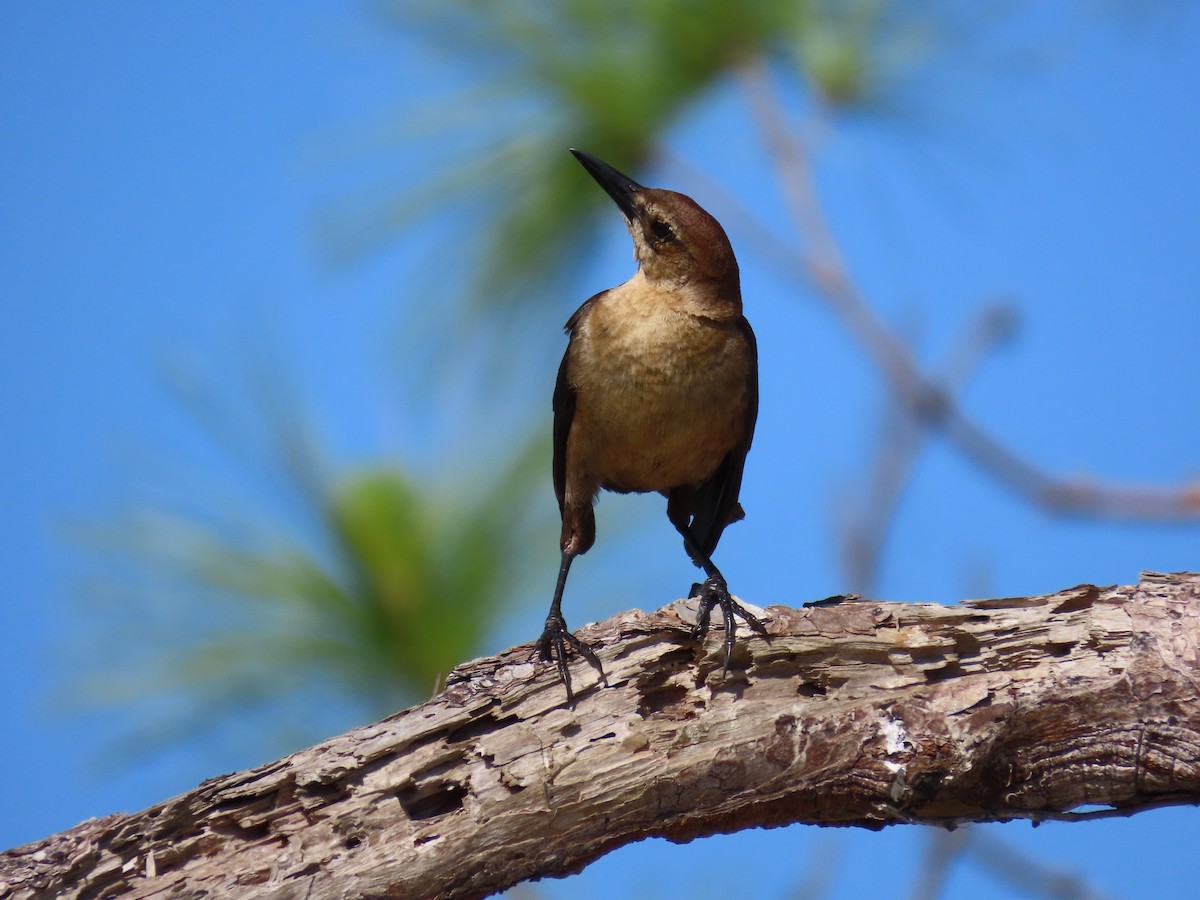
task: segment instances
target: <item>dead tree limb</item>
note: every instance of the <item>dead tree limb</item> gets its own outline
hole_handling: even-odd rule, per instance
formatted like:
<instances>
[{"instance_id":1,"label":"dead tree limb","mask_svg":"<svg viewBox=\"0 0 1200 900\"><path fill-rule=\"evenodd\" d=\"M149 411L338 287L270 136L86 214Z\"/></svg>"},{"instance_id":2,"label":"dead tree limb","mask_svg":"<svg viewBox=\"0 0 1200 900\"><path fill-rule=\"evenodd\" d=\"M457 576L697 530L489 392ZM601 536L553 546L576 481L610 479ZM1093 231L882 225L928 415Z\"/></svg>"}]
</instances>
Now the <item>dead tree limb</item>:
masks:
<instances>
[{"instance_id":1,"label":"dead tree limb","mask_svg":"<svg viewBox=\"0 0 1200 900\"><path fill-rule=\"evenodd\" d=\"M528 645L466 664L453 674L445 691L428 702L256 769L212 779L186 794L136 814L109 816L0 855L0 897L473 897L496 891L527 878L571 873L616 846L654 834L677 840L742 828L801 822L874 828L905 821L937 824L1124 814L1154 806L1200 800L1200 575L1145 575L1136 587L1081 586L1051 595L966 602L959 606L852 601L808 609L773 607L764 614L771 638L744 637L728 676L721 673L715 636L699 656L688 638L690 607L683 601L651 614L628 612L582 630L600 651L610 683L602 688L587 665L576 666L577 704L570 709L552 669L531 662Z\"/></svg>"}]
</instances>

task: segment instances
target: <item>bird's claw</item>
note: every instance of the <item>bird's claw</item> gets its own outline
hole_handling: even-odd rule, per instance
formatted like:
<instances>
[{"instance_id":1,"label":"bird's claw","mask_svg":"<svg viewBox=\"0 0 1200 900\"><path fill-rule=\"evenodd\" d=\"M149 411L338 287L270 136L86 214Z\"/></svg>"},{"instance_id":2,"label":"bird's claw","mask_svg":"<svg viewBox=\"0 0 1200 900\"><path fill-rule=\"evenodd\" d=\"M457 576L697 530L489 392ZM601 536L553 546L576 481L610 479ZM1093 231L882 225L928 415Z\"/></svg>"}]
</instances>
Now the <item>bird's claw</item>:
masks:
<instances>
[{"instance_id":1,"label":"bird's claw","mask_svg":"<svg viewBox=\"0 0 1200 900\"><path fill-rule=\"evenodd\" d=\"M732 651L736 641L736 617L742 618L751 628L766 637L768 631L758 618L733 599L723 578L717 575L708 578L703 584L694 586L691 596L700 598L700 607L696 623L692 633L693 639L702 642L709 628L711 612L715 606L721 609L724 621L724 655L723 670L727 673L729 669Z\"/></svg>"},{"instance_id":2,"label":"bird's claw","mask_svg":"<svg viewBox=\"0 0 1200 900\"><path fill-rule=\"evenodd\" d=\"M573 650L590 663L598 672L603 683L607 684L605 673L598 657L590 645L580 639L568 630L563 616L547 616L543 633L535 645L535 650L540 659L547 661L554 660L561 680L566 690L567 703L573 703L574 697L569 669L567 662L567 649Z\"/></svg>"}]
</instances>

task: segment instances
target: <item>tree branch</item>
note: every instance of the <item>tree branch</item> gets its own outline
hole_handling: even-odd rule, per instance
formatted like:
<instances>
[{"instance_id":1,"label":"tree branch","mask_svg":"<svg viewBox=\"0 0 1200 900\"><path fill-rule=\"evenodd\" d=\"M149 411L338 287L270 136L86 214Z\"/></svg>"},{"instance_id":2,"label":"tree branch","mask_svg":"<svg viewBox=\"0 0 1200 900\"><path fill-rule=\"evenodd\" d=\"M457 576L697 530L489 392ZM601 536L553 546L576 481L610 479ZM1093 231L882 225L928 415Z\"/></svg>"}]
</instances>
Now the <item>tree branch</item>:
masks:
<instances>
[{"instance_id":1,"label":"tree branch","mask_svg":"<svg viewBox=\"0 0 1200 900\"><path fill-rule=\"evenodd\" d=\"M754 245L763 260L783 276L808 289L837 316L883 376L890 389L915 422L944 434L968 459L1036 507L1055 514L1147 522L1194 522L1200 519L1200 482L1194 479L1177 486L1110 482L1085 478L1071 478L1047 471L994 435L968 415L941 381L925 372L898 335L880 319L854 283L831 232L814 184L809 157L801 141L789 128L783 106L776 96L765 62L751 58L740 69L748 105L780 184L781 194L799 229L803 246L798 251L765 226L756 215L721 188L705 178L708 196L724 196L729 217L736 215L746 229L754 232Z\"/></svg>"},{"instance_id":2,"label":"tree branch","mask_svg":"<svg viewBox=\"0 0 1200 900\"><path fill-rule=\"evenodd\" d=\"M212 779L189 793L136 814L109 816L0 855L0 897L301 896L448 898L482 896L528 878L571 873L616 846L654 834L678 841L741 828L803 822L876 828L905 821L939 824L1128 812L1159 805L1200 801L1200 575L1147 575L1135 587L1101 588L1087 585L1044 596L972 601L954 607L854 600L810 609L771 608L763 614L771 638L742 635L730 674L722 676L715 635L700 655L687 635L695 607L683 600L651 614L628 612L581 630L603 658L610 686L598 686L590 666L576 665L577 704L568 708L553 668L531 661L529 645L460 666L443 692L426 703L256 769Z\"/></svg>"}]
</instances>

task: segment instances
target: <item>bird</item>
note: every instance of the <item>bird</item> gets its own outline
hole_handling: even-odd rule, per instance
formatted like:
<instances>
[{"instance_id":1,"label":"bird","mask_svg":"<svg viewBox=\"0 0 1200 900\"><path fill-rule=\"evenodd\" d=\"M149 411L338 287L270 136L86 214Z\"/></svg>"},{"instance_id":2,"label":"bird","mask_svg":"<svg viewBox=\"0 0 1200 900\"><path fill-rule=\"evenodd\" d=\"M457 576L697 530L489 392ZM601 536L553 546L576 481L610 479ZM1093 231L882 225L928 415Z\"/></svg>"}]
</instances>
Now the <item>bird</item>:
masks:
<instances>
[{"instance_id":1,"label":"bird","mask_svg":"<svg viewBox=\"0 0 1200 900\"><path fill-rule=\"evenodd\" d=\"M700 598L693 639L703 643L714 607L722 611L725 626L724 667L728 671L738 617L765 636L763 623L734 599L712 556L726 526L745 517L738 496L758 414L758 354L755 334L743 313L739 269L730 241L720 223L690 197L670 190L645 187L591 154L569 147L582 166L617 205L632 238L637 269L629 281L592 296L566 321L567 344L553 392L553 482L561 516L561 561L553 599L535 651L543 661L554 661L569 703L575 702L567 657L573 650L607 679L595 649L569 631L560 607L571 562L592 548L597 533L593 505L601 489L621 493L659 493L667 499L667 517L680 534L690 559L705 572L705 581L693 585L690 596Z\"/></svg>"}]
</instances>

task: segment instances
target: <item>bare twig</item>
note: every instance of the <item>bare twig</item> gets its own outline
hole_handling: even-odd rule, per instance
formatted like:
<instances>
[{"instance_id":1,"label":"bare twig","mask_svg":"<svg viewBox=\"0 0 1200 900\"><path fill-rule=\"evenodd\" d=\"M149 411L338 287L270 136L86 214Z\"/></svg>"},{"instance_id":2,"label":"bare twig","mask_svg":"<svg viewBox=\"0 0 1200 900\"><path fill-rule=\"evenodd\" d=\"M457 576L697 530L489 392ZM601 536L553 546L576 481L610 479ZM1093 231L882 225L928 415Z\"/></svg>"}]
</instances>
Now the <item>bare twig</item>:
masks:
<instances>
[{"instance_id":1,"label":"bare twig","mask_svg":"<svg viewBox=\"0 0 1200 900\"><path fill-rule=\"evenodd\" d=\"M856 288L837 250L811 178L811 167L803 147L791 132L762 61L748 64L741 71L748 101L804 241L804 248L799 253L762 224L748 209L735 202L730 204L755 232L755 245L782 274L805 285L824 300L865 350L914 420L929 428L937 428L971 460L1030 502L1050 513L1144 521L1175 521L1200 519L1200 481L1176 487L1142 486L1059 477L1045 471L980 427L962 410L941 382L923 372L900 338L878 318Z\"/></svg>"},{"instance_id":2,"label":"bare twig","mask_svg":"<svg viewBox=\"0 0 1200 900\"><path fill-rule=\"evenodd\" d=\"M912 417L894 399L885 406L875 461L867 481L865 497L846 525L842 545L843 569L850 591L868 595L874 590L887 536L894 521L899 502L916 462L930 435L929 431L918 428ZM983 307L959 342L944 368L942 379L948 394L957 397L988 353L1010 336L1015 324L1015 314L1010 306L998 303Z\"/></svg>"}]
</instances>

